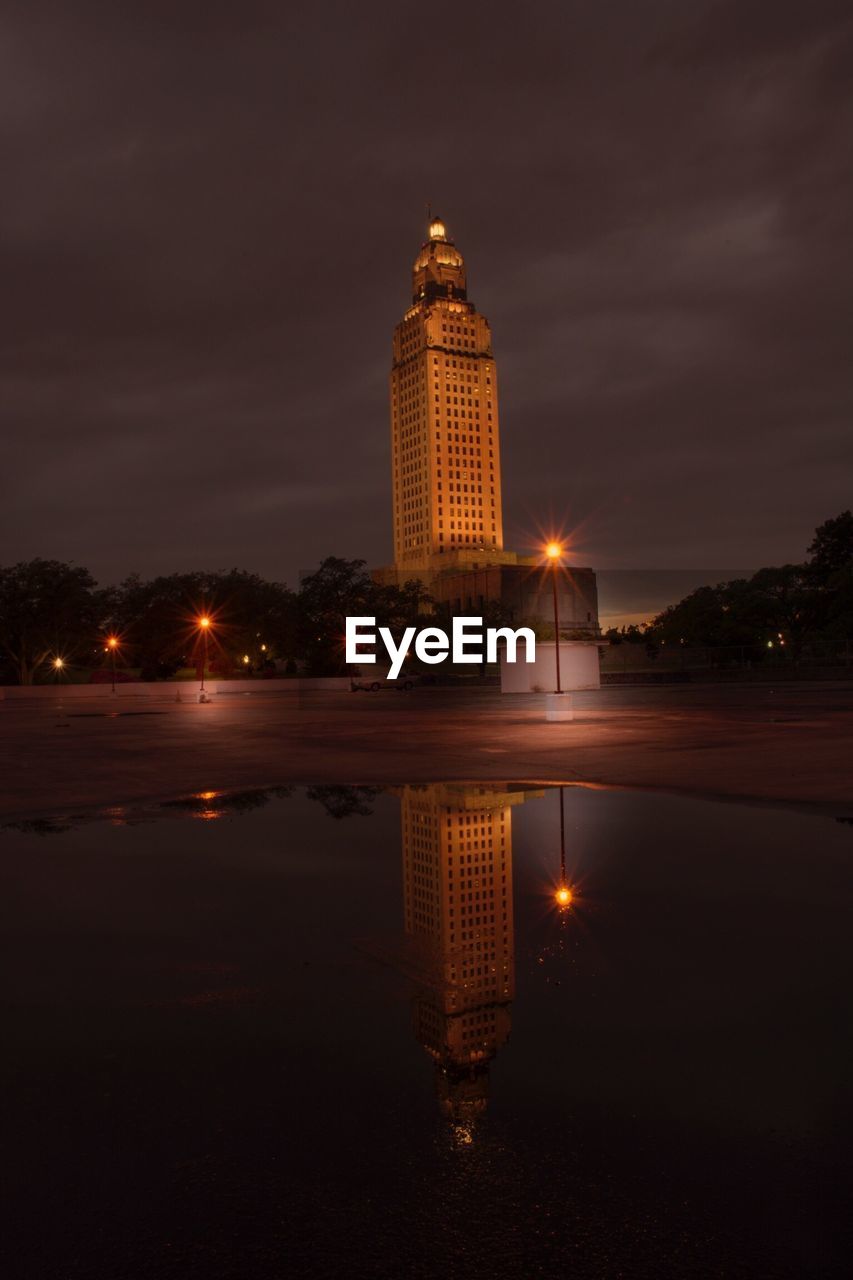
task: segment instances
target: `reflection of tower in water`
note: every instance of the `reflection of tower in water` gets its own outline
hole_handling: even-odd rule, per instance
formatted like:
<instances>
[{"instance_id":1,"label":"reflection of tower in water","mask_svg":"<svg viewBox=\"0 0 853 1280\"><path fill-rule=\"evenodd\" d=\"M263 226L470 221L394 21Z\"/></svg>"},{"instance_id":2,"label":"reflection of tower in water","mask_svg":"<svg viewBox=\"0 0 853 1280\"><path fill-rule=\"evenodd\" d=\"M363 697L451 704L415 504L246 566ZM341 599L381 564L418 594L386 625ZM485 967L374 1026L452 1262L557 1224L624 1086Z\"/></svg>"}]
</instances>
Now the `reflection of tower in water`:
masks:
<instances>
[{"instance_id":1,"label":"reflection of tower in water","mask_svg":"<svg viewBox=\"0 0 853 1280\"><path fill-rule=\"evenodd\" d=\"M485 1107L488 1094L488 1065L510 1033L510 1011L514 988L512 872L512 806L524 801L524 794L482 787L442 784L403 788L401 795L405 928L418 956L418 990L414 1003L414 1032L435 1061L437 1089L444 1109L461 1141L471 1141L473 1121Z\"/></svg>"}]
</instances>

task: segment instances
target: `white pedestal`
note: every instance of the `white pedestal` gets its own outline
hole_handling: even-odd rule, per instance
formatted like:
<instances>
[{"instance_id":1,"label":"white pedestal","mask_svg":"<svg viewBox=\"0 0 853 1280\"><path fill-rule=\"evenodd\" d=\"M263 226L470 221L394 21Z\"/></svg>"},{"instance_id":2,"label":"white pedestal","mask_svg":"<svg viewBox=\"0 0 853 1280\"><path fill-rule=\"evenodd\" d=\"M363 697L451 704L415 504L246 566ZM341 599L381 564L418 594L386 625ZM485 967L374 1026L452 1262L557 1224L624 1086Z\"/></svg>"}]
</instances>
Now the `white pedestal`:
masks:
<instances>
[{"instance_id":1,"label":"white pedestal","mask_svg":"<svg viewBox=\"0 0 853 1280\"><path fill-rule=\"evenodd\" d=\"M573 721L573 705L572 694L568 692L546 694L546 721Z\"/></svg>"},{"instance_id":2,"label":"white pedestal","mask_svg":"<svg viewBox=\"0 0 853 1280\"><path fill-rule=\"evenodd\" d=\"M500 653L502 693L546 693L555 689L556 683L556 645L552 642L537 642L535 661L529 664L524 660L524 644L519 645L517 656L521 659L513 664L506 661L506 649L502 647ZM563 691L591 690L600 688L599 648L604 642L600 641L560 641L560 681Z\"/></svg>"}]
</instances>

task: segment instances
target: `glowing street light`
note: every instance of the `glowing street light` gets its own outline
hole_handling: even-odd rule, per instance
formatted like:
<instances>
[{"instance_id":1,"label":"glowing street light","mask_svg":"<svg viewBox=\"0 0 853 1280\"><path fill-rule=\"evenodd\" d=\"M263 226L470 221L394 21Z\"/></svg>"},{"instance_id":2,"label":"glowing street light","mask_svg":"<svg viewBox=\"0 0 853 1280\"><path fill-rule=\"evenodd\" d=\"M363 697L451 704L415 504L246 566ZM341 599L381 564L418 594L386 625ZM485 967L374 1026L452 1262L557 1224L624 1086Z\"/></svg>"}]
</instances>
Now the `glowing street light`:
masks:
<instances>
[{"instance_id":1,"label":"glowing street light","mask_svg":"<svg viewBox=\"0 0 853 1280\"><path fill-rule=\"evenodd\" d=\"M119 640L115 635L111 635L107 638L106 645L106 651L109 652L111 660L111 675L112 693L115 694L116 688L116 653L119 646Z\"/></svg>"},{"instance_id":2,"label":"glowing street light","mask_svg":"<svg viewBox=\"0 0 853 1280\"><path fill-rule=\"evenodd\" d=\"M552 567L552 579L553 599L555 642L556 676L556 693L561 693L559 616L558 611L557 575L560 566L563 553L563 546L558 541L550 541L545 548L545 554Z\"/></svg>"},{"instance_id":3,"label":"glowing street light","mask_svg":"<svg viewBox=\"0 0 853 1280\"><path fill-rule=\"evenodd\" d=\"M54 670L57 684L59 682L61 674L65 667L65 660L60 656L56 656L52 661L52 666Z\"/></svg>"},{"instance_id":4,"label":"glowing street light","mask_svg":"<svg viewBox=\"0 0 853 1280\"><path fill-rule=\"evenodd\" d=\"M197 618L197 625L203 640L202 666L200 688L200 694L205 693L205 670L208 659L208 636L211 626L212 621L209 615L203 614Z\"/></svg>"}]
</instances>

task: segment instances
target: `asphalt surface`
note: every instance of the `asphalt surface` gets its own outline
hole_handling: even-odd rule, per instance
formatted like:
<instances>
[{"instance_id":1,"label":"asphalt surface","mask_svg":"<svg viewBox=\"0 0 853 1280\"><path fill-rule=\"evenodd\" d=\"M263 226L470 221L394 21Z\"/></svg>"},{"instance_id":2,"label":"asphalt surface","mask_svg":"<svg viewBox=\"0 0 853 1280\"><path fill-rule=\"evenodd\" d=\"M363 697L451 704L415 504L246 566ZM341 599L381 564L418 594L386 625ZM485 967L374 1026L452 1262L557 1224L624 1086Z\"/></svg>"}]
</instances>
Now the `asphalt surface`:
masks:
<instances>
[{"instance_id":1,"label":"asphalt surface","mask_svg":"<svg viewBox=\"0 0 853 1280\"><path fill-rule=\"evenodd\" d=\"M117 695L114 705L8 700L0 703L0 750L3 760L0 816L8 820L142 803L193 792L304 783L394 783L443 780L513 779L574 782L649 789L818 808L842 817L853 815L853 683L768 686L613 687L575 696L575 719L569 723L546 723L543 695L502 695L491 689L452 690L422 689L410 692L219 695L208 705Z\"/></svg>"}]
</instances>

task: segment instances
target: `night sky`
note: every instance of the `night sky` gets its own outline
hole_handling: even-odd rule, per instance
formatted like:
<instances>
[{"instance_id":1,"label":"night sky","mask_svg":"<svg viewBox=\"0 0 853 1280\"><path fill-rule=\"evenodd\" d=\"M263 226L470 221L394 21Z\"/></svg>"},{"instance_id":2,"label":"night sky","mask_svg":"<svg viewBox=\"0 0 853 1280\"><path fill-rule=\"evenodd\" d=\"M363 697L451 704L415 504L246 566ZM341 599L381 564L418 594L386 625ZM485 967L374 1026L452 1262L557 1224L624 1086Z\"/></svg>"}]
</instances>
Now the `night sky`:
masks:
<instances>
[{"instance_id":1,"label":"night sky","mask_svg":"<svg viewBox=\"0 0 853 1280\"><path fill-rule=\"evenodd\" d=\"M288 582L327 554L391 560L388 381L391 332L410 300L410 273L431 201L467 259L470 297L491 320L500 375L506 544L522 551L549 518L576 531L578 561L600 567L749 567L801 558L814 525L851 505L850 253L851 25L847 3L618 1L526 5L213 3L7 3L0 19L2 348L0 352L0 407L4 428L0 564L38 555L83 562L105 583L130 573L241 566Z\"/></svg>"}]
</instances>

